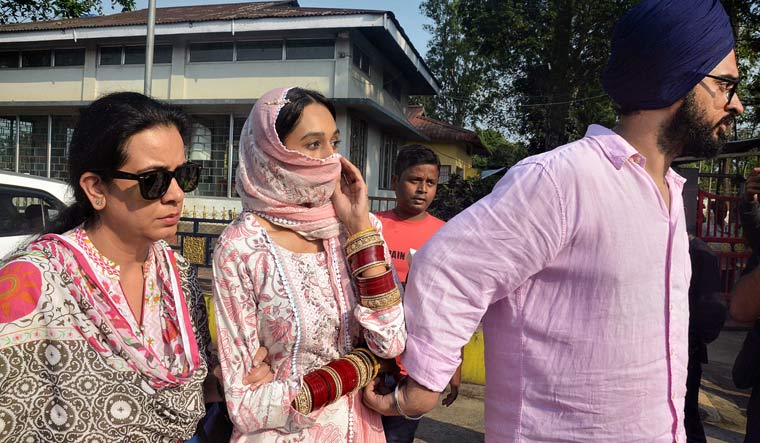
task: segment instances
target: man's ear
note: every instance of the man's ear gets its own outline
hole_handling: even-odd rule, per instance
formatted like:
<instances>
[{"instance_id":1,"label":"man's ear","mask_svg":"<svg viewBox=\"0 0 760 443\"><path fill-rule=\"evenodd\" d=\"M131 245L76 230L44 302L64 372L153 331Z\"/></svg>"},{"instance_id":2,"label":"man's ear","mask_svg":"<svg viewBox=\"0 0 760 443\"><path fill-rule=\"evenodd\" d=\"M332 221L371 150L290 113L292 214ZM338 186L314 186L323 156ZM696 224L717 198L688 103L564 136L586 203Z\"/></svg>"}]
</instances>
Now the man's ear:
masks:
<instances>
[{"instance_id":1,"label":"man's ear","mask_svg":"<svg viewBox=\"0 0 760 443\"><path fill-rule=\"evenodd\" d=\"M106 185L99 175L92 172L86 172L80 176L79 183L88 199L95 210L99 210L104 208L106 203L105 198L105 189Z\"/></svg>"}]
</instances>

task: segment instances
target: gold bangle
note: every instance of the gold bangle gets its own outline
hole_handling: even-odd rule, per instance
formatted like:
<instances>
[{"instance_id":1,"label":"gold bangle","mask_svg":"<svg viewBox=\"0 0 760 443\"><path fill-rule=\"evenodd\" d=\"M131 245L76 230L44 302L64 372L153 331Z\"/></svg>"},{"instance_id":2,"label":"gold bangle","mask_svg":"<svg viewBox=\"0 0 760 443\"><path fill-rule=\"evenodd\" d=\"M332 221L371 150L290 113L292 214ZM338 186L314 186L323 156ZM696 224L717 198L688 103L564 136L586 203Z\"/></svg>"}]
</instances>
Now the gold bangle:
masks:
<instances>
[{"instance_id":1,"label":"gold bangle","mask_svg":"<svg viewBox=\"0 0 760 443\"><path fill-rule=\"evenodd\" d=\"M341 397L343 393L342 382L338 373L332 367L325 365L321 369L328 373L335 383L336 391L335 397L330 403L337 401Z\"/></svg>"},{"instance_id":2,"label":"gold bangle","mask_svg":"<svg viewBox=\"0 0 760 443\"><path fill-rule=\"evenodd\" d=\"M374 227L370 227L353 234L348 238L347 243L349 243L354 240L368 233L376 233L378 232L376 228Z\"/></svg>"},{"instance_id":3,"label":"gold bangle","mask_svg":"<svg viewBox=\"0 0 760 443\"><path fill-rule=\"evenodd\" d=\"M385 267L386 271L390 270L390 266L387 261L383 260L379 261L372 262L364 265L358 268L352 272L352 277L356 278L368 269L383 264Z\"/></svg>"},{"instance_id":4,"label":"gold bangle","mask_svg":"<svg viewBox=\"0 0 760 443\"><path fill-rule=\"evenodd\" d=\"M361 250L375 245L382 245L384 242L382 237L378 234L369 234L350 242L347 242L344 248L346 253L346 256L349 257Z\"/></svg>"},{"instance_id":5,"label":"gold bangle","mask_svg":"<svg viewBox=\"0 0 760 443\"><path fill-rule=\"evenodd\" d=\"M360 302L361 306L374 310L381 310L398 305L401 301L401 295L400 290L396 287L390 291L376 296L368 297L360 297Z\"/></svg>"},{"instance_id":6,"label":"gold bangle","mask_svg":"<svg viewBox=\"0 0 760 443\"><path fill-rule=\"evenodd\" d=\"M312 399L311 392L307 384L308 383L303 382L301 389L293 401L295 409L300 413L304 415L308 415L312 410Z\"/></svg>"},{"instance_id":7,"label":"gold bangle","mask_svg":"<svg viewBox=\"0 0 760 443\"><path fill-rule=\"evenodd\" d=\"M345 245L346 247L352 245L366 241L366 239L371 238L380 237L379 233L375 232L370 232L363 234L360 236L355 237L349 240L346 240Z\"/></svg>"},{"instance_id":8,"label":"gold bangle","mask_svg":"<svg viewBox=\"0 0 760 443\"><path fill-rule=\"evenodd\" d=\"M369 383L368 377L369 373L367 368L365 364L361 359L361 358L352 353L348 353L343 357L354 367L357 372L357 385L352 392L357 391L365 386Z\"/></svg>"},{"instance_id":9,"label":"gold bangle","mask_svg":"<svg viewBox=\"0 0 760 443\"><path fill-rule=\"evenodd\" d=\"M364 353L354 350L351 354L357 358L362 367L365 378L366 383L368 384L371 382L372 362Z\"/></svg>"},{"instance_id":10,"label":"gold bangle","mask_svg":"<svg viewBox=\"0 0 760 443\"><path fill-rule=\"evenodd\" d=\"M352 243L346 245L345 249L346 257L349 258L361 251L367 248L378 245L383 245L384 243L383 239L378 235L374 235L372 236L364 237Z\"/></svg>"},{"instance_id":11,"label":"gold bangle","mask_svg":"<svg viewBox=\"0 0 760 443\"><path fill-rule=\"evenodd\" d=\"M372 363L370 365L371 369L371 373L370 380L375 379L380 369L379 363L376 358L372 352L365 348L357 348L354 350L363 355Z\"/></svg>"}]
</instances>

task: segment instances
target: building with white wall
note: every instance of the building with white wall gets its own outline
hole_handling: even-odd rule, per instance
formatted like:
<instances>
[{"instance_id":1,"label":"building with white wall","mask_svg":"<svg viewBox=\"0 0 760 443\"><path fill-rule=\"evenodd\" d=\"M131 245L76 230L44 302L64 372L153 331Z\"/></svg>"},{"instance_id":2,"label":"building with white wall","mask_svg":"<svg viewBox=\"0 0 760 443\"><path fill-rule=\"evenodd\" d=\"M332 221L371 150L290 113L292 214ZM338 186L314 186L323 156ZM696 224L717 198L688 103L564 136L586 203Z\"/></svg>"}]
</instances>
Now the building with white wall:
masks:
<instances>
[{"instance_id":1,"label":"building with white wall","mask_svg":"<svg viewBox=\"0 0 760 443\"><path fill-rule=\"evenodd\" d=\"M158 8L156 15L152 96L183 107L195 119L187 157L204 165L202 184L190 197L210 210L236 207L234 182L240 129L256 98L272 87L298 85L320 91L336 102L338 127L343 135L342 152L363 170L372 196L392 196L392 192L378 188L391 172L392 156L401 141L427 141L427 137L410 124L405 115L409 95L434 95L440 87L391 11L303 8L295 0L216 5ZM65 154L79 108L112 91L143 91L147 10L142 10L106 16L4 25L0 26L0 169L56 178L66 178Z\"/></svg>"}]
</instances>

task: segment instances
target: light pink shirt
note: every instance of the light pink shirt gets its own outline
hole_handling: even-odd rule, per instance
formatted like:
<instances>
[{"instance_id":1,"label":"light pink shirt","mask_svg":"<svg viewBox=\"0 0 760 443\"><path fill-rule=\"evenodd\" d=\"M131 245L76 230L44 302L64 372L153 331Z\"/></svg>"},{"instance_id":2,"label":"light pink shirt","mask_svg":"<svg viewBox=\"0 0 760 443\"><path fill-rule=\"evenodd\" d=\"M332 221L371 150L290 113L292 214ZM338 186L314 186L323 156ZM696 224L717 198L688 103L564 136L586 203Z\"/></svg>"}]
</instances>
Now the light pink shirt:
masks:
<instances>
[{"instance_id":1,"label":"light pink shirt","mask_svg":"<svg viewBox=\"0 0 760 443\"><path fill-rule=\"evenodd\" d=\"M442 392L459 363L459 352L483 318L486 356L486 442L685 442L683 415L687 361L689 260L681 192L685 180L670 170L666 175L672 205L669 214L655 183L643 168L645 160L628 142L608 129L593 124L583 139L520 162L501 180L492 193L446 224L416 255L404 301L408 338L402 361L411 376L427 387Z\"/></svg>"}]
</instances>

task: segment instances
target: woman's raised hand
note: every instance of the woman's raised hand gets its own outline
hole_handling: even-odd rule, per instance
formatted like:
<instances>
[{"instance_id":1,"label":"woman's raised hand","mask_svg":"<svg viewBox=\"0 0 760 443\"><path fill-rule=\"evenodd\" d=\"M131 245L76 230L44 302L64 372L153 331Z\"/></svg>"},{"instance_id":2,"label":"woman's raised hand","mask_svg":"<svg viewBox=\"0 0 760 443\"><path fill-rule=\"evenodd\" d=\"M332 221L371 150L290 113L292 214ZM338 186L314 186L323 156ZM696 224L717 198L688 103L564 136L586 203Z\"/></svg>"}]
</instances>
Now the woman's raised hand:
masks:
<instances>
[{"instance_id":1,"label":"woman's raised hand","mask_svg":"<svg viewBox=\"0 0 760 443\"><path fill-rule=\"evenodd\" d=\"M369 211L368 190L359 170L349 161L342 157L341 162L342 169L341 176L336 184L332 200L337 216L343 223L350 234L358 232L371 227L369 216Z\"/></svg>"}]
</instances>

